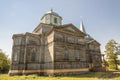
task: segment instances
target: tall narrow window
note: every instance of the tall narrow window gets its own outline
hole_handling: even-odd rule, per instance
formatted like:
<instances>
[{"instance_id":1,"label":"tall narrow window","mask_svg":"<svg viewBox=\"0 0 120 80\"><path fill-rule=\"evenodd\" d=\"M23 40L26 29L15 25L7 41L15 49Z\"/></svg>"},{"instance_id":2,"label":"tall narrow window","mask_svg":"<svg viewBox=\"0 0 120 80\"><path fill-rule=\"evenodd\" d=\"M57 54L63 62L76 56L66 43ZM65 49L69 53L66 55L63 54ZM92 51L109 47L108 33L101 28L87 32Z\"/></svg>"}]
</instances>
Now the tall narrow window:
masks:
<instances>
[{"instance_id":1,"label":"tall narrow window","mask_svg":"<svg viewBox=\"0 0 120 80\"><path fill-rule=\"evenodd\" d=\"M65 49L64 55L64 59L67 60L69 59L68 51L66 50Z\"/></svg>"},{"instance_id":2,"label":"tall narrow window","mask_svg":"<svg viewBox=\"0 0 120 80\"><path fill-rule=\"evenodd\" d=\"M78 38L76 36L74 39L74 43L78 43Z\"/></svg>"},{"instance_id":3,"label":"tall narrow window","mask_svg":"<svg viewBox=\"0 0 120 80\"><path fill-rule=\"evenodd\" d=\"M14 53L13 58L14 61L17 61L18 59L18 53Z\"/></svg>"},{"instance_id":4,"label":"tall narrow window","mask_svg":"<svg viewBox=\"0 0 120 80\"><path fill-rule=\"evenodd\" d=\"M31 61L34 62L35 62L36 55L35 50L35 49L34 47L31 51Z\"/></svg>"},{"instance_id":5,"label":"tall narrow window","mask_svg":"<svg viewBox=\"0 0 120 80\"><path fill-rule=\"evenodd\" d=\"M80 60L80 54L79 50L75 50L75 56L76 60Z\"/></svg>"},{"instance_id":6,"label":"tall narrow window","mask_svg":"<svg viewBox=\"0 0 120 80\"><path fill-rule=\"evenodd\" d=\"M21 43L22 38L20 37L18 37L14 39L14 45L20 45Z\"/></svg>"},{"instance_id":7,"label":"tall narrow window","mask_svg":"<svg viewBox=\"0 0 120 80\"><path fill-rule=\"evenodd\" d=\"M31 61L34 62L35 62L35 53L33 52L31 56Z\"/></svg>"},{"instance_id":8,"label":"tall narrow window","mask_svg":"<svg viewBox=\"0 0 120 80\"><path fill-rule=\"evenodd\" d=\"M54 23L57 23L57 18L54 18Z\"/></svg>"},{"instance_id":9,"label":"tall narrow window","mask_svg":"<svg viewBox=\"0 0 120 80\"><path fill-rule=\"evenodd\" d=\"M13 61L18 61L19 60L20 48L21 47L14 47L13 54Z\"/></svg>"},{"instance_id":10,"label":"tall narrow window","mask_svg":"<svg viewBox=\"0 0 120 80\"><path fill-rule=\"evenodd\" d=\"M66 35L64 35L63 38L65 42L68 42L68 36Z\"/></svg>"}]
</instances>

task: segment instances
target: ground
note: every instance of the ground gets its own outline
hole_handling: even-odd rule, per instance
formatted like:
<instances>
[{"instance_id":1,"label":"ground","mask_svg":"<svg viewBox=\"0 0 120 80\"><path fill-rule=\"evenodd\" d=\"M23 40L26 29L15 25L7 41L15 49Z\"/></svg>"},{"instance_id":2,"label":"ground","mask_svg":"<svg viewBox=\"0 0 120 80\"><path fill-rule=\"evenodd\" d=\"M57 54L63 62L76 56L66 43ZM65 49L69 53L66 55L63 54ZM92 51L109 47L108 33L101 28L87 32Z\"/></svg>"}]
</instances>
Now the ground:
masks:
<instances>
[{"instance_id":1,"label":"ground","mask_svg":"<svg viewBox=\"0 0 120 80\"><path fill-rule=\"evenodd\" d=\"M26 75L20 76L10 76L7 74L0 74L0 80L120 80L120 71L109 71L105 72L91 72L78 75L75 75L61 76L54 77L50 76L42 76L32 75L24 76Z\"/></svg>"}]
</instances>

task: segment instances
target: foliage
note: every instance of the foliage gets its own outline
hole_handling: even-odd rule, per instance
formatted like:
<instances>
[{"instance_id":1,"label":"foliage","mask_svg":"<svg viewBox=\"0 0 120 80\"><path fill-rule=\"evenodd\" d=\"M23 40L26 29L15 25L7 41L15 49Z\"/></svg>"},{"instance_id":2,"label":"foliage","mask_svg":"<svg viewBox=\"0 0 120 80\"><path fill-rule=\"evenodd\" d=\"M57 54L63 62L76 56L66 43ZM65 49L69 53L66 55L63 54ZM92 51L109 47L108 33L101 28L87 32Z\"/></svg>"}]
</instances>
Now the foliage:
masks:
<instances>
[{"instance_id":1,"label":"foliage","mask_svg":"<svg viewBox=\"0 0 120 80\"><path fill-rule=\"evenodd\" d=\"M116 71L111 71L107 72L90 72L82 74L73 75L63 76L58 76L54 77L50 76L42 76L32 75L24 76L26 75L20 76L8 76L8 74L1 74L0 76L0 80L120 80L120 72L116 72L118 71L114 72Z\"/></svg>"},{"instance_id":2,"label":"foliage","mask_svg":"<svg viewBox=\"0 0 120 80\"><path fill-rule=\"evenodd\" d=\"M112 40L111 40L109 41L108 42L105 47L106 51L105 51L107 55L107 58L109 65L110 68L115 69L117 70L118 68L117 64L118 66L118 56L120 53L120 46L116 41Z\"/></svg>"},{"instance_id":3,"label":"foliage","mask_svg":"<svg viewBox=\"0 0 120 80\"><path fill-rule=\"evenodd\" d=\"M10 60L9 60L7 55L5 55L5 54L0 48L0 73L3 73L8 72L10 64Z\"/></svg>"},{"instance_id":4,"label":"foliage","mask_svg":"<svg viewBox=\"0 0 120 80\"><path fill-rule=\"evenodd\" d=\"M120 64L120 59L118 62L119 66Z\"/></svg>"}]
</instances>

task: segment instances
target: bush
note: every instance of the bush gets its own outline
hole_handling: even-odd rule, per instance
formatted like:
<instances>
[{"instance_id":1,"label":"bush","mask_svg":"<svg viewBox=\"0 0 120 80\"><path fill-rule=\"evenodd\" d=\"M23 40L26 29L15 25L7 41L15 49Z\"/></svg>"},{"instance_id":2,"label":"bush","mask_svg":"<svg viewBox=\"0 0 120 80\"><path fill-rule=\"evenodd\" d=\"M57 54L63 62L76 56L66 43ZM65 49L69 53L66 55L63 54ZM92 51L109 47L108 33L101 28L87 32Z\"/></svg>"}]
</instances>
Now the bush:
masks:
<instances>
[{"instance_id":1,"label":"bush","mask_svg":"<svg viewBox=\"0 0 120 80\"><path fill-rule=\"evenodd\" d=\"M7 55L6 56L4 52L2 52L1 48L0 50L0 73L5 73L9 71L10 63L10 61Z\"/></svg>"}]
</instances>

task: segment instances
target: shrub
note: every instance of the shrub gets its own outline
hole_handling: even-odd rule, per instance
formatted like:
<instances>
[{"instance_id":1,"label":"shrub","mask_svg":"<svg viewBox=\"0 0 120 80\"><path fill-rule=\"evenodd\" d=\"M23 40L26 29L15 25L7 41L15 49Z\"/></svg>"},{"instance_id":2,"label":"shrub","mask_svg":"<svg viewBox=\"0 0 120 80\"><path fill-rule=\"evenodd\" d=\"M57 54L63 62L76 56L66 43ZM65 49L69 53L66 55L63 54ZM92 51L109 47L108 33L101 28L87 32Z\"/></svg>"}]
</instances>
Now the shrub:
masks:
<instances>
[{"instance_id":1,"label":"shrub","mask_svg":"<svg viewBox=\"0 0 120 80\"><path fill-rule=\"evenodd\" d=\"M1 48L0 50L0 73L5 73L9 71L10 63L10 59L9 61L7 54L6 56L4 52L2 52Z\"/></svg>"}]
</instances>

